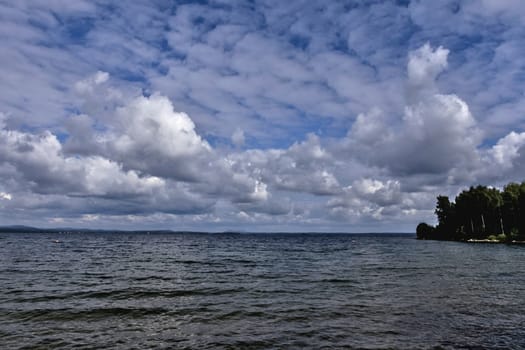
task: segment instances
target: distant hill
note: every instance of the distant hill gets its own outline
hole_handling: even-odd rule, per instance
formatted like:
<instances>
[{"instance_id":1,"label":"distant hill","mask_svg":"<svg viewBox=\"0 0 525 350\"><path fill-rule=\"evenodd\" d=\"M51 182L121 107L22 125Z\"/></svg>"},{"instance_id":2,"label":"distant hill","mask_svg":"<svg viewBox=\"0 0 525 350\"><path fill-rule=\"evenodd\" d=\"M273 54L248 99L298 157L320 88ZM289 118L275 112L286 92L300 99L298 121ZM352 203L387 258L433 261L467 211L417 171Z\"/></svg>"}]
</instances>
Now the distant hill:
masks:
<instances>
[{"instance_id":1,"label":"distant hill","mask_svg":"<svg viewBox=\"0 0 525 350\"><path fill-rule=\"evenodd\" d=\"M119 230L97 229L75 228L69 228L65 227L59 228L40 228L28 226L20 225L12 225L8 226L0 226L0 233L129 233L152 234L184 233L197 234L209 234L209 232L189 231L156 230Z\"/></svg>"},{"instance_id":2,"label":"distant hill","mask_svg":"<svg viewBox=\"0 0 525 350\"><path fill-rule=\"evenodd\" d=\"M0 232L22 232L27 233L40 232L44 232L44 229L21 225L13 225L11 226L0 226Z\"/></svg>"}]
</instances>

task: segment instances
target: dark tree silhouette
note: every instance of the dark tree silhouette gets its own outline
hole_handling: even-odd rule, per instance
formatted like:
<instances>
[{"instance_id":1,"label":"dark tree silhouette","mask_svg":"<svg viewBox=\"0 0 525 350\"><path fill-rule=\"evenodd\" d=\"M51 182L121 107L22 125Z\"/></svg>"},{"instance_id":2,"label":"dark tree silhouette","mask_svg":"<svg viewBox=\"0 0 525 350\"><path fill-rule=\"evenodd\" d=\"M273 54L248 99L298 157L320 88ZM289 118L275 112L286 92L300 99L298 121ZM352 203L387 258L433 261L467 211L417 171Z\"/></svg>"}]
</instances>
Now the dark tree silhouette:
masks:
<instances>
[{"instance_id":1,"label":"dark tree silhouette","mask_svg":"<svg viewBox=\"0 0 525 350\"><path fill-rule=\"evenodd\" d=\"M463 191L455 198L455 202L451 202L447 196L438 195L435 212L439 223L435 228L424 223L420 223L417 228L418 238L423 239L453 240L486 239L505 241L525 240L525 182L519 184L513 183L506 184L502 192L496 188L479 185Z\"/></svg>"},{"instance_id":2,"label":"dark tree silhouette","mask_svg":"<svg viewBox=\"0 0 525 350\"><path fill-rule=\"evenodd\" d=\"M435 231L434 227L425 223L419 223L416 229L416 234L418 239L437 239L434 235Z\"/></svg>"}]
</instances>

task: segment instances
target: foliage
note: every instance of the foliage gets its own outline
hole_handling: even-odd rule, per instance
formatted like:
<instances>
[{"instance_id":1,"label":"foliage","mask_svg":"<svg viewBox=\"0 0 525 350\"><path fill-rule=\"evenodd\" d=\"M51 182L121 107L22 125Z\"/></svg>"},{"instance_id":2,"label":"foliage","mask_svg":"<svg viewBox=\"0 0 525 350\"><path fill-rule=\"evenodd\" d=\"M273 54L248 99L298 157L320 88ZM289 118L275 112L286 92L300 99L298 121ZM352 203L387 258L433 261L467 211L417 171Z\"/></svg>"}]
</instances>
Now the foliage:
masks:
<instances>
[{"instance_id":1,"label":"foliage","mask_svg":"<svg viewBox=\"0 0 525 350\"><path fill-rule=\"evenodd\" d=\"M420 222L417 228L417 238L422 239L455 240L482 239L489 239L501 241L525 240L525 182L519 184L510 182L501 191L496 188L479 185L463 191L451 202L447 196L438 195L435 212L439 224L435 227Z\"/></svg>"},{"instance_id":2,"label":"foliage","mask_svg":"<svg viewBox=\"0 0 525 350\"><path fill-rule=\"evenodd\" d=\"M435 229L434 227L425 223L421 223L417 226L416 230L416 234L418 239L434 239L434 235Z\"/></svg>"}]
</instances>

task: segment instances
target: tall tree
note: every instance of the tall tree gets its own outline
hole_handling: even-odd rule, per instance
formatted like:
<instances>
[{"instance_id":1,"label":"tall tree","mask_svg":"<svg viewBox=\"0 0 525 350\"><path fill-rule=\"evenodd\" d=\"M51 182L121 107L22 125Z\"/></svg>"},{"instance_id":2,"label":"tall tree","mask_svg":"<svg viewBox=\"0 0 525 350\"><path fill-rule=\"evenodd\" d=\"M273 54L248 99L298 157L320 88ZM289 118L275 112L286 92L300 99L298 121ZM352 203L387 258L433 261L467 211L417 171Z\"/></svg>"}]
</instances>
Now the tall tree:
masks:
<instances>
[{"instance_id":1,"label":"tall tree","mask_svg":"<svg viewBox=\"0 0 525 350\"><path fill-rule=\"evenodd\" d=\"M437 216L438 220L438 225L436 229L436 234L442 239L450 240L451 239L456 239L457 235L457 227L455 211L455 204L449 200L448 196L443 196L441 195L437 197L437 202L435 212Z\"/></svg>"},{"instance_id":2,"label":"tall tree","mask_svg":"<svg viewBox=\"0 0 525 350\"><path fill-rule=\"evenodd\" d=\"M501 210L504 232L508 234L518 231L519 208L520 185L516 183L510 183L505 186L502 194L502 198L503 202Z\"/></svg>"},{"instance_id":3,"label":"tall tree","mask_svg":"<svg viewBox=\"0 0 525 350\"><path fill-rule=\"evenodd\" d=\"M451 209L452 206L448 196L443 196L441 195L437 197L437 202L436 206L435 213L437 216L439 225L445 225L448 221L450 217Z\"/></svg>"}]
</instances>

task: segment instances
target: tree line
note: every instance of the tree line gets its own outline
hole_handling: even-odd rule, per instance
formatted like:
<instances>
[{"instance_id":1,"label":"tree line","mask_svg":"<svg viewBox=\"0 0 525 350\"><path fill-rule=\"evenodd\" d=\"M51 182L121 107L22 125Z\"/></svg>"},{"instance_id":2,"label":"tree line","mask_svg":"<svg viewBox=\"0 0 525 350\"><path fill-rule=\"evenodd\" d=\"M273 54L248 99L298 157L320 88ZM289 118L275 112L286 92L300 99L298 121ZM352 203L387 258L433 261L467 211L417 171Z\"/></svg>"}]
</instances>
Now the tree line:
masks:
<instances>
[{"instance_id":1,"label":"tree line","mask_svg":"<svg viewBox=\"0 0 525 350\"><path fill-rule=\"evenodd\" d=\"M419 224L416 231L418 239L452 240L465 241L472 239L485 239L501 241L525 241L525 182L519 183L508 183L501 191L496 188L479 185L463 191L456 197L453 203L447 196L438 195L435 212L439 223L435 227L424 223Z\"/></svg>"}]
</instances>

